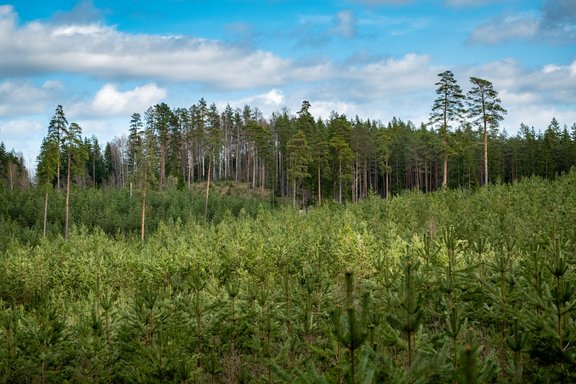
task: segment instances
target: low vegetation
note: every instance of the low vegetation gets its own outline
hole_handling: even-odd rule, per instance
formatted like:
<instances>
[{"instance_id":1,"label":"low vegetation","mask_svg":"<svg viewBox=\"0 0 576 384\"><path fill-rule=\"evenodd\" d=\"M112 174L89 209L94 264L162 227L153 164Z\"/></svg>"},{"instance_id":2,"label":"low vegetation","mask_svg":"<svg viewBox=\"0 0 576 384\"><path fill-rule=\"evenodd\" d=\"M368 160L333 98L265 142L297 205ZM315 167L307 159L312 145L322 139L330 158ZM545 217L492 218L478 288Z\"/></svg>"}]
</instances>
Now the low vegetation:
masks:
<instances>
[{"instance_id":1,"label":"low vegetation","mask_svg":"<svg viewBox=\"0 0 576 384\"><path fill-rule=\"evenodd\" d=\"M83 382L200 382L401 383L572 382L576 379L575 330L576 172L572 172L554 181L532 178L509 185L492 184L475 191L449 190L429 194L407 192L387 200L372 196L355 204L326 203L304 214L286 205L272 205L270 195L264 199L232 196L236 185L214 187L206 220L202 188L197 194L172 188L150 194L147 239L139 241L139 200L127 190L75 190L70 201L72 224L68 241L62 236L64 193L51 192L47 237L42 236L44 191L1 191L0 236L0 381L44 383Z\"/></svg>"}]
</instances>

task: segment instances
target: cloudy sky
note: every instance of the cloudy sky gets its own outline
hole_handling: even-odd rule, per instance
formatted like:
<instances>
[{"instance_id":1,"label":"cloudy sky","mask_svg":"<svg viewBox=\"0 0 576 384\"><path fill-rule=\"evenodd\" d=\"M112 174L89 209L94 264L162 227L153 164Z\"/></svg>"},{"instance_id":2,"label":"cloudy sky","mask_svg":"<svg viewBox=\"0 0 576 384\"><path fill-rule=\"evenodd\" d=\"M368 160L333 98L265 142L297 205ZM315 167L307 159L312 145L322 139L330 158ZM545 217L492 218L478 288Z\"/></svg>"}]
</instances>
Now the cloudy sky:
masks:
<instances>
[{"instance_id":1,"label":"cloudy sky","mask_svg":"<svg viewBox=\"0 0 576 384\"><path fill-rule=\"evenodd\" d=\"M310 100L313 115L327 117L331 111L388 122L393 116L416 123L426 121L435 96L437 73L450 69L463 89L468 91L470 75L492 81L509 113L501 126L514 135L521 122L543 131L553 117L570 127L576 120L576 0L343 0L321 1L280 0L171 0L160 1L114 0L17 0L0 5L0 141L22 153L33 168L41 140L57 105L62 104L69 122L79 122L85 136L96 135L102 143L126 133L132 112L143 112L151 105L164 101L172 107L189 107L203 97L223 108L227 103L236 108L248 104L259 108L266 116L285 107L296 113L303 100Z\"/></svg>"}]
</instances>

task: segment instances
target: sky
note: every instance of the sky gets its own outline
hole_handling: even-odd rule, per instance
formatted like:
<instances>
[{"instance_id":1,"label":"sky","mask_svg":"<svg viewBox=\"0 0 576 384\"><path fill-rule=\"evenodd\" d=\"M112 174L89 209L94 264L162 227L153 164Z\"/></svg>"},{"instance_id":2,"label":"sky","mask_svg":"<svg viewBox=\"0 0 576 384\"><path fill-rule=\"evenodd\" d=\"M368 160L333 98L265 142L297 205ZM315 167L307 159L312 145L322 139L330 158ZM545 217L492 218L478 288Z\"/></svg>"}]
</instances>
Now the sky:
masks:
<instances>
[{"instance_id":1,"label":"sky","mask_svg":"<svg viewBox=\"0 0 576 384\"><path fill-rule=\"evenodd\" d=\"M470 76L491 81L508 113L500 126L513 136L522 123L544 132L553 117L570 128L576 121L576 0L344 0L322 1L281 0L122 0L17 0L0 4L0 142L22 154L29 168L34 169L41 141L58 104L62 105L68 121L80 124L84 136L96 136L102 144L127 133L131 114L144 112L148 107L163 101L173 108L188 107L203 99L220 107L257 107L266 117L285 108L295 114L304 100L310 101L312 115L327 119L331 112L386 122L394 117L417 124L428 121L440 73L450 69L465 93L470 89Z\"/></svg>"}]
</instances>

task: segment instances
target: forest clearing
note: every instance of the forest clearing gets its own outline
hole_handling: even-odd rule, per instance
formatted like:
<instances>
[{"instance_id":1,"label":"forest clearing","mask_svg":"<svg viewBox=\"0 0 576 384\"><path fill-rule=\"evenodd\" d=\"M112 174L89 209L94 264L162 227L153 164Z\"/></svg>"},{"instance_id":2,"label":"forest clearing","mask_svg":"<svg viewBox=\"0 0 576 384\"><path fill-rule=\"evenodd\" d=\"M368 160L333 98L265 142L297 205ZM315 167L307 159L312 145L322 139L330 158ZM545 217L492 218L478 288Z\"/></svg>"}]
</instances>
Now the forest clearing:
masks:
<instances>
[{"instance_id":1,"label":"forest clearing","mask_svg":"<svg viewBox=\"0 0 576 384\"><path fill-rule=\"evenodd\" d=\"M494 184L475 190L447 190L433 193L407 192L388 200L373 196L354 204L329 203L301 215L289 205L271 207L269 201L211 194L209 221L204 220L204 196L187 191L165 190L150 194L149 237L142 243L138 235L140 203L126 190L75 190L71 235L66 242L61 233L62 221L51 220L46 238L41 237L43 194L41 190L2 192L0 295L0 377L2 382L199 382L404 383L569 382L575 380L574 272L576 235L576 173L572 172L553 181L533 177L508 185ZM55 206L63 206L63 193L52 192Z\"/></svg>"}]
</instances>

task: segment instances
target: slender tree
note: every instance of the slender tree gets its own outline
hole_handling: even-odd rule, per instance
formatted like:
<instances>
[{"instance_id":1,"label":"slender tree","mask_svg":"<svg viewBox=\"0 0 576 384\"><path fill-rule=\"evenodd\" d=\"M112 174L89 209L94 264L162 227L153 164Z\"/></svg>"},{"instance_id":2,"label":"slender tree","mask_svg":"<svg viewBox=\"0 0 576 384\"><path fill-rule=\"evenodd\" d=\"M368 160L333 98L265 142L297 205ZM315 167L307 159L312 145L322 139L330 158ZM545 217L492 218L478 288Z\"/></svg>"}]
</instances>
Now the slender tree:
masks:
<instances>
[{"instance_id":1,"label":"slender tree","mask_svg":"<svg viewBox=\"0 0 576 384\"><path fill-rule=\"evenodd\" d=\"M312 159L309 144L303 131L299 130L296 134L291 137L287 144L287 148L289 159L289 164L288 173L292 181L293 206L296 207L296 195L297 185L302 183L304 179L311 177L308 171L308 167Z\"/></svg>"},{"instance_id":2,"label":"slender tree","mask_svg":"<svg viewBox=\"0 0 576 384\"><path fill-rule=\"evenodd\" d=\"M136 181L140 186L142 192L141 209L141 229L140 233L142 242L144 241L145 237L146 207L149 187L156 181L157 153L157 140L155 135L153 126L147 124L147 127L138 133L140 145L137 152L135 154L135 158L138 164L137 171L134 176Z\"/></svg>"},{"instance_id":3,"label":"slender tree","mask_svg":"<svg viewBox=\"0 0 576 384\"><path fill-rule=\"evenodd\" d=\"M489 177L488 168L488 128L496 129L503 117L507 112L501 105L501 101L498 97L498 93L494 90L491 82L480 78L472 77L470 79L472 86L467 95L467 100L469 108L468 113L470 118L474 119L475 122L481 126L483 134L484 146L484 184L488 184Z\"/></svg>"},{"instance_id":4,"label":"slender tree","mask_svg":"<svg viewBox=\"0 0 576 384\"><path fill-rule=\"evenodd\" d=\"M385 185L384 194L386 198L389 198L390 177L391 169L389 162L391 154L390 149L390 138L388 134L385 130L381 129L376 134L377 145L378 155L378 165L380 168L384 175L384 183Z\"/></svg>"},{"instance_id":5,"label":"slender tree","mask_svg":"<svg viewBox=\"0 0 576 384\"><path fill-rule=\"evenodd\" d=\"M83 145L81 135L82 131L80 126L76 123L72 123L68 128L63 131L63 148L66 154L67 160L67 175L66 188L65 211L65 224L64 235L65 239L69 239L69 206L70 190L72 167L72 160L84 165L86 157L85 148Z\"/></svg>"},{"instance_id":6,"label":"slender tree","mask_svg":"<svg viewBox=\"0 0 576 384\"><path fill-rule=\"evenodd\" d=\"M443 162L443 176L442 187L446 189L448 181L448 158L451 151L450 147L448 134L451 122L463 120L464 108L463 100L464 96L460 87L451 71L445 71L437 75L441 78L435 85L439 87L435 90L438 97L434 102L429 121L431 125L439 126L439 133L442 142Z\"/></svg>"},{"instance_id":7,"label":"slender tree","mask_svg":"<svg viewBox=\"0 0 576 384\"><path fill-rule=\"evenodd\" d=\"M338 189L338 202L342 204L343 198L342 194L343 188L343 183L351 181L352 177L354 154L348 143L340 137L334 136L330 141L330 146L333 152L333 157L336 161Z\"/></svg>"},{"instance_id":8,"label":"slender tree","mask_svg":"<svg viewBox=\"0 0 576 384\"><path fill-rule=\"evenodd\" d=\"M61 168L60 153L60 146L62 143L64 132L68 127L68 122L65 116L62 105L58 105L52 118L49 124L48 131L48 135L50 140L58 144L58 159L57 170L56 174L57 180L56 186L58 190L60 187L60 177L61 173L60 168Z\"/></svg>"},{"instance_id":9,"label":"slender tree","mask_svg":"<svg viewBox=\"0 0 576 384\"><path fill-rule=\"evenodd\" d=\"M59 157L60 150L58 143L53 140L50 136L46 136L43 140L38 158L38 163L36 173L38 183L44 191L45 196L44 201L43 228L43 236L46 237L47 223L48 201L49 193L52 187L53 183L58 171Z\"/></svg>"}]
</instances>

